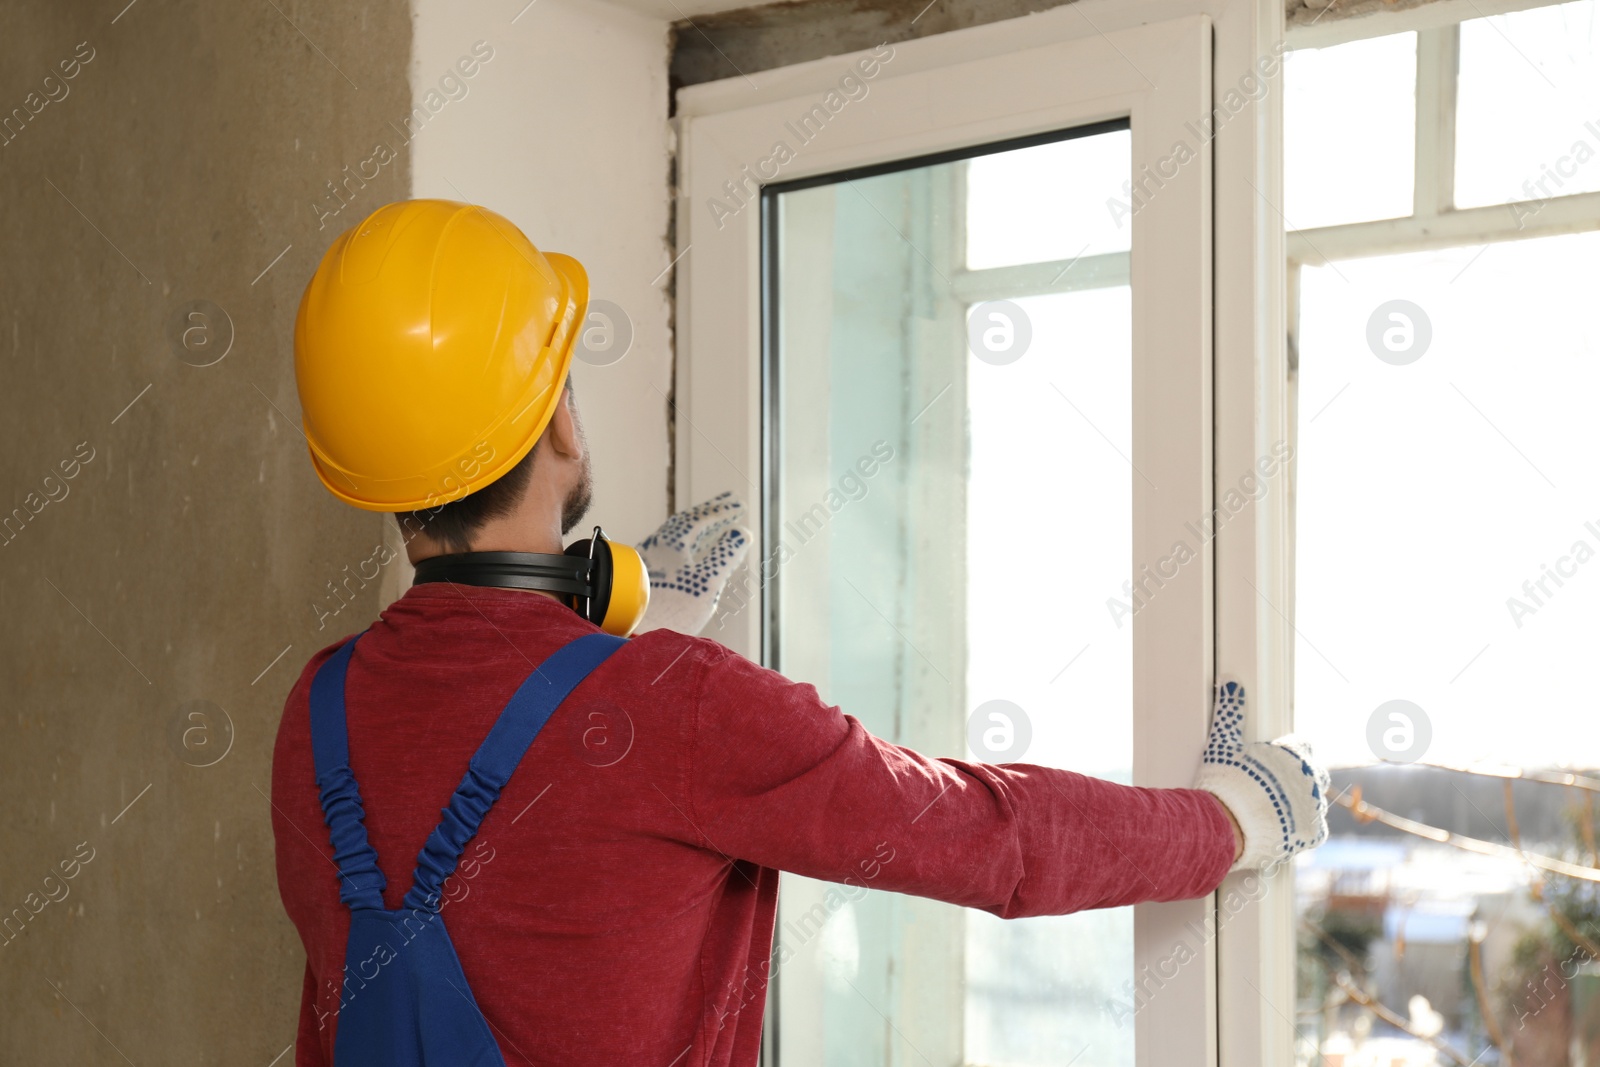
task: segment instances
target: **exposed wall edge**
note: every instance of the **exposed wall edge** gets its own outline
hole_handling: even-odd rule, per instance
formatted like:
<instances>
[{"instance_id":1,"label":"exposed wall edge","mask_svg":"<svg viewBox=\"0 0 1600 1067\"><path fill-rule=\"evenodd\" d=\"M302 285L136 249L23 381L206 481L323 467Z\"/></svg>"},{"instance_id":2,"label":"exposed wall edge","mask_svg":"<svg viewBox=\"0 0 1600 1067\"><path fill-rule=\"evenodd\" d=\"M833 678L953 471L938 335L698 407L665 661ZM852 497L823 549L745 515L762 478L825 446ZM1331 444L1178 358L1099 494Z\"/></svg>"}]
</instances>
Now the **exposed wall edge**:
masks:
<instances>
[{"instance_id":1,"label":"exposed wall edge","mask_svg":"<svg viewBox=\"0 0 1600 1067\"><path fill-rule=\"evenodd\" d=\"M1070 0L888 0L794 0L680 20L673 24L671 90L706 82L751 75L789 65L970 27L1015 18L1062 6ZM1286 22L1291 31L1440 5L1439 11L1460 5L1453 0L1286 0ZM1532 6L1527 0L1485 0L1481 14ZM1454 13L1449 20L1475 15Z\"/></svg>"},{"instance_id":2,"label":"exposed wall edge","mask_svg":"<svg viewBox=\"0 0 1600 1067\"><path fill-rule=\"evenodd\" d=\"M748 8L676 22L671 68L672 89L763 71L825 57L869 49L885 42L896 43L1053 9L1071 0L916 0L803 0Z\"/></svg>"}]
</instances>

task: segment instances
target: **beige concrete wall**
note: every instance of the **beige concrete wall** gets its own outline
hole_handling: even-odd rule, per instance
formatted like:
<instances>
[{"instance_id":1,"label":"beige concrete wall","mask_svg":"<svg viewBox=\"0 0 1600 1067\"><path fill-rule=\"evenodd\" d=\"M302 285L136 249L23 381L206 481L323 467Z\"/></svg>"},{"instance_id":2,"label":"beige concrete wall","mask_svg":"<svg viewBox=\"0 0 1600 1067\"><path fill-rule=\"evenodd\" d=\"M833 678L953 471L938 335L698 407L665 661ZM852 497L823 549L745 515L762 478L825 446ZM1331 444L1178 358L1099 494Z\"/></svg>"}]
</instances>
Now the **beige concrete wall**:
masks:
<instances>
[{"instance_id":1,"label":"beige concrete wall","mask_svg":"<svg viewBox=\"0 0 1600 1067\"><path fill-rule=\"evenodd\" d=\"M311 652L372 618L378 597L371 584L320 631L315 609L329 582L368 559L379 538L379 519L340 506L314 482L300 435L291 361L291 327L300 290L338 222L318 231L328 183L359 167L409 109L410 7L402 0L213 4L181 0L104 0L93 3L10 3L0 38L0 116L16 108L0 154L0 508L20 507L0 543L0 921L0 1063L268 1065L293 1039L303 954L277 900L267 796L272 739L286 690ZM185 304L209 299L232 319L232 349L212 367L185 364L169 336ZM363 186L351 180L346 219L410 190L404 154ZM202 719L186 719L188 701L211 701Z\"/></svg>"}]
</instances>

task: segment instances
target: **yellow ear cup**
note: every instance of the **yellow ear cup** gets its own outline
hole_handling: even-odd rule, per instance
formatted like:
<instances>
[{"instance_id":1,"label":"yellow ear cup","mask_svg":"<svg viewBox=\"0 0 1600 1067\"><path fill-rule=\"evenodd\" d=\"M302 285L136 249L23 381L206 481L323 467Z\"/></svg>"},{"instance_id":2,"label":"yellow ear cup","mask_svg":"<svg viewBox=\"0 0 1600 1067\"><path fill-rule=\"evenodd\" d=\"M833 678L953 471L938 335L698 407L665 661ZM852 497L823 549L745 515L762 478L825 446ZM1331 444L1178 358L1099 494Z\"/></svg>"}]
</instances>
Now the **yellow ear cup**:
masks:
<instances>
[{"instance_id":1,"label":"yellow ear cup","mask_svg":"<svg viewBox=\"0 0 1600 1067\"><path fill-rule=\"evenodd\" d=\"M607 542L611 558L611 589L604 616L599 625L604 632L623 637L629 636L642 620L648 607L650 592L650 584L644 563L638 552L629 545Z\"/></svg>"}]
</instances>

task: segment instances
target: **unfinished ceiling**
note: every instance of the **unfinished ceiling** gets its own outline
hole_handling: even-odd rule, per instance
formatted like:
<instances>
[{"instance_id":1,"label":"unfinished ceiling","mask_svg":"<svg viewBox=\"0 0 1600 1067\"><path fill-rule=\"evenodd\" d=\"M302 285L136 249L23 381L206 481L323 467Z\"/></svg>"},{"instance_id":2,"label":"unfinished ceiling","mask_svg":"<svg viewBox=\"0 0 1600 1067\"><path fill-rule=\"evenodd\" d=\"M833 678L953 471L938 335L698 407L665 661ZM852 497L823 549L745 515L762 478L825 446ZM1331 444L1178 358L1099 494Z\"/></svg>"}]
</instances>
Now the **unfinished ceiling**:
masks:
<instances>
[{"instance_id":1,"label":"unfinished ceiling","mask_svg":"<svg viewBox=\"0 0 1600 1067\"><path fill-rule=\"evenodd\" d=\"M752 6L748 0L611 0L612 4L643 14L664 19L671 22L678 22L699 17Z\"/></svg>"},{"instance_id":2,"label":"unfinished ceiling","mask_svg":"<svg viewBox=\"0 0 1600 1067\"><path fill-rule=\"evenodd\" d=\"M741 5L740 0L614 0L630 8L673 20L675 38L671 74L675 88L870 48L884 42L895 43L1048 10L1071 0L799 0L755 6ZM1334 20L1418 6L1433 0L1285 0L1287 24L1326 23Z\"/></svg>"},{"instance_id":3,"label":"unfinished ceiling","mask_svg":"<svg viewBox=\"0 0 1600 1067\"><path fill-rule=\"evenodd\" d=\"M1023 16L1061 6L1066 0L798 0L681 19L674 26L676 35L671 72L674 87L721 79L877 46L884 42L895 43ZM630 0L636 4L654 0Z\"/></svg>"}]
</instances>

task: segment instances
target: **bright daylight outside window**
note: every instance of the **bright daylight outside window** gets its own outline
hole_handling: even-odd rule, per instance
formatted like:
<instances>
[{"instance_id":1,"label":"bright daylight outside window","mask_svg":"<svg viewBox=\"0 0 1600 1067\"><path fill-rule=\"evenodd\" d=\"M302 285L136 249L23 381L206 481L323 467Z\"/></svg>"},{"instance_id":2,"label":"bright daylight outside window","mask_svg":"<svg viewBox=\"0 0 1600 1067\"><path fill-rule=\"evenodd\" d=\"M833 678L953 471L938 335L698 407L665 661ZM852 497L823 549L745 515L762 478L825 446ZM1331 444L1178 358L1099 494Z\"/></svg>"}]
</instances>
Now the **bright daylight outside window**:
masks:
<instances>
[{"instance_id":1,"label":"bright daylight outside window","mask_svg":"<svg viewBox=\"0 0 1600 1067\"><path fill-rule=\"evenodd\" d=\"M1287 212L1291 226L1329 228L1290 241L1297 415L1295 725L1335 767L1331 840L1297 865L1299 1062L1349 1067L1437 1064L1600 1064L1600 871L1596 867L1600 749L1594 621L1600 617L1599 333L1594 314L1600 267L1600 74L1596 2L1590 0L1292 55L1286 67ZM1388 128L1395 116L1455 124L1455 159L1424 160L1417 172L1453 175L1455 208L1494 207L1448 241L1403 221L1376 238L1363 221L1411 215L1411 196L1378 187L1409 168L1413 137ZM1437 54L1459 53L1459 85L1396 82L1416 73L1420 41ZM1382 112L1349 106L1348 94L1384 86Z\"/></svg>"},{"instance_id":2,"label":"bright daylight outside window","mask_svg":"<svg viewBox=\"0 0 1600 1067\"><path fill-rule=\"evenodd\" d=\"M1132 769L1132 627L1112 627L1104 605L1128 577L1132 535L1129 220L1119 225L1105 207L1129 179L1132 140L1125 124L1107 124L1044 143L883 173L833 177L772 193L767 240L777 330L770 349L769 543L792 552L769 589L769 662L860 716L870 731L936 756L1055 765L1127 783ZM828 1065L922 1063L922 1046L956 1051L967 1064L1059 1064L1082 1051L1081 1067L1126 1067L1133 1063L1132 1009L1125 988L1133 971L1133 909L1012 921L864 886L843 894L786 875L784 905L795 916L827 914L823 926L780 924L790 950L815 937L820 943L819 1000L796 1025L817 1026ZM797 979L791 963L777 982Z\"/></svg>"}]
</instances>

